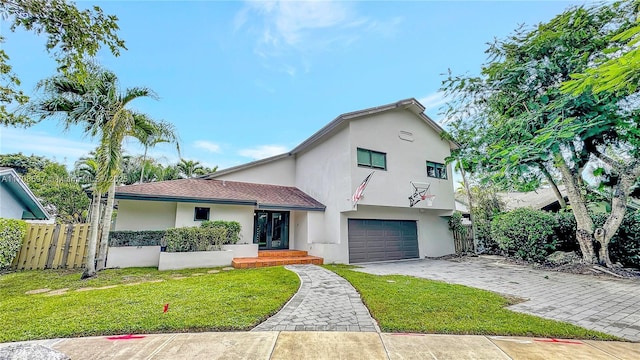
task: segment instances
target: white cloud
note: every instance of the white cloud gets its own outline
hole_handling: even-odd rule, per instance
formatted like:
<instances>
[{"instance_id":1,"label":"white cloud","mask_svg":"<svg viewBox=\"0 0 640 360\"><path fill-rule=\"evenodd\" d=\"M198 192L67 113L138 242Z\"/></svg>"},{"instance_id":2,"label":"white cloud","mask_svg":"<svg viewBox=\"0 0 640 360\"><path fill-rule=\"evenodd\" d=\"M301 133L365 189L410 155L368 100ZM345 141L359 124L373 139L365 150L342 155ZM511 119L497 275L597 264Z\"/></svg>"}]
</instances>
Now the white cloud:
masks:
<instances>
[{"instance_id":1,"label":"white cloud","mask_svg":"<svg viewBox=\"0 0 640 360\"><path fill-rule=\"evenodd\" d=\"M237 153L244 157L248 157L257 160L281 154L285 153L288 149L287 147L280 145L262 145L251 148L242 149Z\"/></svg>"},{"instance_id":2,"label":"white cloud","mask_svg":"<svg viewBox=\"0 0 640 360\"><path fill-rule=\"evenodd\" d=\"M445 117L443 113L446 109L444 105L451 100L445 97L443 92L439 91L418 99L418 100L425 108L425 112L435 121L441 125L445 125L453 119Z\"/></svg>"},{"instance_id":3,"label":"white cloud","mask_svg":"<svg viewBox=\"0 0 640 360\"><path fill-rule=\"evenodd\" d=\"M329 28L341 24L352 17L348 4L343 2L323 1L249 1L250 7L265 17L265 26L262 41L278 46L281 42L290 45L300 44L307 30ZM236 19L247 16L242 10ZM236 25L247 22L246 18L241 22L236 20Z\"/></svg>"},{"instance_id":4,"label":"white cloud","mask_svg":"<svg viewBox=\"0 0 640 360\"><path fill-rule=\"evenodd\" d=\"M298 74L297 68L303 68L306 73L310 67L308 56L316 53L329 51L337 47L347 47L365 35L370 34L387 37L394 37L403 18L397 17L386 19L371 19L356 12L357 2L315 0L305 1L296 1L278 0L276 1L247 1L245 7L236 14L233 24L235 31L243 29L256 37L255 54L265 61L274 58L289 57L289 63L284 66L284 71L291 76ZM300 64L291 65L291 55L300 56ZM272 70L283 70L280 66L271 66Z\"/></svg>"},{"instance_id":5,"label":"white cloud","mask_svg":"<svg viewBox=\"0 0 640 360\"><path fill-rule=\"evenodd\" d=\"M428 110L434 109L438 109L449 100L445 98L444 93L439 91L418 99L419 102Z\"/></svg>"},{"instance_id":6,"label":"white cloud","mask_svg":"<svg viewBox=\"0 0 640 360\"><path fill-rule=\"evenodd\" d=\"M68 166L72 166L79 157L86 155L95 148L97 144L86 142L70 140L62 136L51 135L45 132L35 132L31 130L8 128L2 128L0 131L0 139L1 146L0 151L3 153L10 153L21 152L27 155L40 155L51 158L55 157L57 161L65 163Z\"/></svg>"},{"instance_id":7,"label":"white cloud","mask_svg":"<svg viewBox=\"0 0 640 360\"><path fill-rule=\"evenodd\" d=\"M220 153L221 149L220 145L209 141L199 140L194 142L194 146L197 148L203 149L213 153Z\"/></svg>"}]
</instances>

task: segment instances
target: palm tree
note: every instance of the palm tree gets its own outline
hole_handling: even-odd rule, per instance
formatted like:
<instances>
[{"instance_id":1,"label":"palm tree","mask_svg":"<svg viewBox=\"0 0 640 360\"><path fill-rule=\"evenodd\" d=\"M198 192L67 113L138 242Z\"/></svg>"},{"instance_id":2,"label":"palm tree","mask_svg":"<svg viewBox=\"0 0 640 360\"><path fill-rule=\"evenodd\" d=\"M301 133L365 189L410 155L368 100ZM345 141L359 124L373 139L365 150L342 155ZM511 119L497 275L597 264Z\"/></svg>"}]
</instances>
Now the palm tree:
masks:
<instances>
[{"instance_id":1,"label":"palm tree","mask_svg":"<svg viewBox=\"0 0 640 360\"><path fill-rule=\"evenodd\" d=\"M75 76L57 76L40 83L39 87L44 89L46 97L30 108L42 118L59 117L66 128L76 125L83 125L86 134L100 140L96 155L98 167L95 180L92 185L93 197L91 208L91 222L87 260L83 278L96 276L95 256L99 233L99 226L103 225L98 270L104 266L104 256L106 252L109 226L112 216L116 178L121 173L122 145L125 137L133 135L138 126L149 129L153 126L146 116L127 109L130 102L141 97L157 98L151 89L140 87L128 88L124 91L119 91L117 76L112 72L94 65L89 67L87 76L81 81ZM104 192L108 192L107 203L102 222L100 222L100 200Z\"/></svg>"},{"instance_id":2,"label":"palm tree","mask_svg":"<svg viewBox=\"0 0 640 360\"><path fill-rule=\"evenodd\" d=\"M179 156L180 154L179 138L174 125L170 123L162 121L159 121L154 124L153 131L149 132L142 129L136 129L133 135L144 147L144 152L141 163L140 183L143 182L146 164L148 149L153 147L161 143L171 143L175 144Z\"/></svg>"},{"instance_id":3,"label":"palm tree","mask_svg":"<svg viewBox=\"0 0 640 360\"><path fill-rule=\"evenodd\" d=\"M198 176L198 172L202 170L203 166L197 161L190 160L180 159L180 162L176 165L180 173L180 178L192 178Z\"/></svg>"}]
</instances>

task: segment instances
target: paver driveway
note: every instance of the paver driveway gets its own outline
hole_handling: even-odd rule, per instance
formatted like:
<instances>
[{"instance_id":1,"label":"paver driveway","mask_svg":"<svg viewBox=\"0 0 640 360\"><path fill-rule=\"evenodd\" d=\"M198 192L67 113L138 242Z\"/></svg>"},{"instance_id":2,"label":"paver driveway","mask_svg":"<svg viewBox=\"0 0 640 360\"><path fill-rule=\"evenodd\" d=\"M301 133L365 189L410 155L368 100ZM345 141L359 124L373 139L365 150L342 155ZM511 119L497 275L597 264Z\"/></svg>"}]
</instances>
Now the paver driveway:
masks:
<instances>
[{"instance_id":1,"label":"paver driveway","mask_svg":"<svg viewBox=\"0 0 640 360\"><path fill-rule=\"evenodd\" d=\"M379 332L376 322L371 317L367 309L362 302L358 293L349 282L332 272L316 265L287 265L286 268L298 274L301 280L301 285L298 291L284 307L276 314L254 328L252 331L347 331Z\"/></svg>"},{"instance_id":2,"label":"paver driveway","mask_svg":"<svg viewBox=\"0 0 640 360\"><path fill-rule=\"evenodd\" d=\"M481 256L459 260L419 260L372 264L367 264L356 270L378 275L399 274L444 281L450 283L460 284L524 298L529 300L509 307L512 310L567 322L591 329L600 331L634 341L640 341L640 280L600 278L586 275L578 275L533 269L529 267L505 263L500 257Z\"/></svg>"}]
</instances>

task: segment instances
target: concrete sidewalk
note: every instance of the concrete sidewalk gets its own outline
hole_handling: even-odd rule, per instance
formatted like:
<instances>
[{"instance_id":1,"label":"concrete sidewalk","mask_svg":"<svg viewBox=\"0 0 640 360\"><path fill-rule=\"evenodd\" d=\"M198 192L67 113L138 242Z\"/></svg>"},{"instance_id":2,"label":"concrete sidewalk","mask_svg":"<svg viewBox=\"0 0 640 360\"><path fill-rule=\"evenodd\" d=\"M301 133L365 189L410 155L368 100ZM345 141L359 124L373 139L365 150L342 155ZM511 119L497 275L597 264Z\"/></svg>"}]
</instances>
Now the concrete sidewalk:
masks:
<instances>
[{"instance_id":1,"label":"concrete sidewalk","mask_svg":"<svg viewBox=\"0 0 640 360\"><path fill-rule=\"evenodd\" d=\"M65 353L73 359L253 359L325 359L329 360L342 359L592 359L640 359L640 344L635 343L569 340L465 335L397 334L366 332L271 332L218 332L179 334L155 334L121 338L97 337L62 339L33 342L49 346Z\"/></svg>"}]
</instances>

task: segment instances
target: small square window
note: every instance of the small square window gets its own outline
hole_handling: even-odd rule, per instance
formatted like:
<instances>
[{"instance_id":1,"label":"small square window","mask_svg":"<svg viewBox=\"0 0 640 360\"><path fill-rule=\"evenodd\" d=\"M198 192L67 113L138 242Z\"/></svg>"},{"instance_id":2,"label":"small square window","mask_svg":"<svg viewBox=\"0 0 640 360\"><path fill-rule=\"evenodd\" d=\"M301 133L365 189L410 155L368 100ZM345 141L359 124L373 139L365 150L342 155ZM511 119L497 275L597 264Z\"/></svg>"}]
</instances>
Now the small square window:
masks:
<instances>
[{"instance_id":1,"label":"small square window","mask_svg":"<svg viewBox=\"0 0 640 360\"><path fill-rule=\"evenodd\" d=\"M200 221L209 220L210 212L210 208L206 207L195 207L194 218L195 221Z\"/></svg>"},{"instance_id":2,"label":"small square window","mask_svg":"<svg viewBox=\"0 0 640 360\"><path fill-rule=\"evenodd\" d=\"M447 172L446 165L439 163L428 161L426 162L427 176L430 177L442 179L447 179Z\"/></svg>"},{"instance_id":3,"label":"small square window","mask_svg":"<svg viewBox=\"0 0 640 360\"><path fill-rule=\"evenodd\" d=\"M383 170L386 170L386 154L381 152L374 151L360 148L357 148L357 162L358 166L371 168Z\"/></svg>"}]
</instances>

